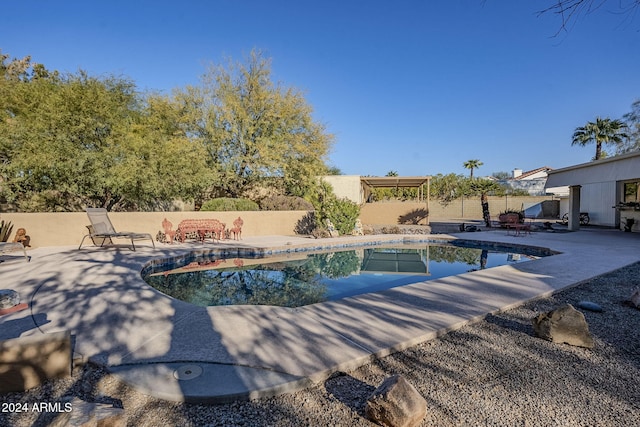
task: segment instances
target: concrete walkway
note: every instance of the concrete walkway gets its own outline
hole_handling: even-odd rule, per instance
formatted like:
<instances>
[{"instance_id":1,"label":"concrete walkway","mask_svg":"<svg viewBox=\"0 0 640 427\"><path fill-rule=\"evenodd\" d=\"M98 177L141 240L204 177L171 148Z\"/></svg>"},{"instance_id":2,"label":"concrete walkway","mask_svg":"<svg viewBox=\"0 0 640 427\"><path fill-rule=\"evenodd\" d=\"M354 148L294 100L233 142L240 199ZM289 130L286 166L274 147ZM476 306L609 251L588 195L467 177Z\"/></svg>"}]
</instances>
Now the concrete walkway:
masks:
<instances>
[{"instance_id":1,"label":"concrete walkway","mask_svg":"<svg viewBox=\"0 0 640 427\"><path fill-rule=\"evenodd\" d=\"M220 244L159 245L157 249L140 246L138 250L70 247L42 248L29 251L31 262L15 259L0 263L0 287L17 290L29 309L0 317L0 340L68 330L74 335L76 355L103 365L126 382L145 393L168 400L198 402L218 402L267 396L296 390L326 378L333 372L357 367L371 360L436 337L493 312L506 309L630 264L640 260L640 234L609 230L586 230L572 233L537 232L521 237L508 236L504 230L460 234L456 236L367 236L317 240L296 237L276 236L247 238L240 242L227 241ZM193 249L223 248L232 254L238 250L281 251L295 252L301 248L324 247L407 239L444 239L458 238L547 247L562 253L552 257L484 270L330 302L295 308L260 306L197 307L165 296L147 285L140 276L141 267L154 259L176 256Z\"/></svg>"}]
</instances>

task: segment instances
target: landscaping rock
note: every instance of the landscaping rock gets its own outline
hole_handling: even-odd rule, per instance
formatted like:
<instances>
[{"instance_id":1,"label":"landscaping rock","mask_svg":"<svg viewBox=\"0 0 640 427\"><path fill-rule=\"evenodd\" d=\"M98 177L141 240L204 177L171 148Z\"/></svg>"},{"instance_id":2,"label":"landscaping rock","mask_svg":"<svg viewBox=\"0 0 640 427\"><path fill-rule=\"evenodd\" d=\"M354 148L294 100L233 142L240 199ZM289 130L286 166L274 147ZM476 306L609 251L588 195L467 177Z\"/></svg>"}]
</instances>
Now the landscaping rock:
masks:
<instances>
[{"instance_id":1,"label":"landscaping rock","mask_svg":"<svg viewBox=\"0 0 640 427\"><path fill-rule=\"evenodd\" d=\"M384 380L382 384L375 390L366 402L365 414L368 419L381 425L387 427L412 427L420 424L426 415L427 409L427 405L426 401L410 383L402 375L394 375Z\"/></svg>"},{"instance_id":2,"label":"landscaping rock","mask_svg":"<svg viewBox=\"0 0 640 427\"><path fill-rule=\"evenodd\" d=\"M631 295L630 300L631 304L636 308L640 309L640 288L636 288L633 294Z\"/></svg>"},{"instance_id":3,"label":"landscaping rock","mask_svg":"<svg viewBox=\"0 0 640 427\"><path fill-rule=\"evenodd\" d=\"M583 314L575 309L572 305L567 304L554 310L539 315L533 319L533 327L536 336L549 341L557 343L565 343L570 345L588 348L593 348L594 344L593 339L588 329L587 323Z\"/></svg>"},{"instance_id":4,"label":"landscaping rock","mask_svg":"<svg viewBox=\"0 0 640 427\"><path fill-rule=\"evenodd\" d=\"M13 307L20 303L20 299L19 295L16 291L9 289L0 289L0 309L4 309Z\"/></svg>"},{"instance_id":5,"label":"landscaping rock","mask_svg":"<svg viewBox=\"0 0 640 427\"><path fill-rule=\"evenodd\" d=\"M601 312L604 310L603 309L600 305L590 301L581 301L576 305L580 308L591 311L596 312Z\"/></svg>"},{"instance_id":6,"label":"landscaping rock","mask_svg":"<svg viewBox=\"0 0 640 427\"><path fill-rule=\"evenodd\" d=\"M62 331L22 337L0 341L0 394L10 392L19 392L42 385L46 380L64 378L68 378L71 374L71 335L69 331Z\"/></svg>"}]
</instances>

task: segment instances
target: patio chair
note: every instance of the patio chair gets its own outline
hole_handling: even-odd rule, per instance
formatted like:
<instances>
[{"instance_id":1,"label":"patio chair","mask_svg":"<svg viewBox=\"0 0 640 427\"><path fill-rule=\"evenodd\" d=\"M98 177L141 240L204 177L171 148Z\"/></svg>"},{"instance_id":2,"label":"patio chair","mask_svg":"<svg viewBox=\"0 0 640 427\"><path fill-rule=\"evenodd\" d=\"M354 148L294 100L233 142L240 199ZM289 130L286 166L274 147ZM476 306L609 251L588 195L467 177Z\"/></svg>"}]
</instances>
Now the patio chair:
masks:
<instances>
[{"instance_id":1,"label":"patio chair","mask_svg":"<svg viewBox=\"0 0 640 427\"><path fill-rule=\"evenodd\" d=\"M13 251L16 250L22 250L23 253L26 261L29 262L29 258L27 255L25 248L23 244L18 242L0 242L0 254Z\"/></svg>"},{"instance_id":2,"label":"patio chair","mask_svg":"<svg viewBox=\"0 0 640 427\"><path fill-rule=\"evenodd\" d=\"M242 231L242 227L244 223L240 216L237 219L233 221L233 223L234 227L229 230L233 234L234 240L241 240Z\"/></svg>"},{"instance_id":3,"label":"patio chair","mask_svg":"<svg viewBox=\"0 0 640 427\"><path fill-rule=\"evenodd\" d=\"M134 252L136 250L134 240L144 240L149 239L155 250L155 244L152 235L147 233L123 232L116 232L108 216L107 210L103 208L87 208L86 211L93 229L90 233L84 236L78 249L82 247L84 240L88 237L95 241L94 239L102 239L100 247L104 246L106 242L112 243L112 239L119 238L129 239L131 243L131 248Z\"/></svg>"},{"instance_id":4,"label":"patio chair","mask_svg":"<svg viewBox=\"0 0 640 427\"><path fill-rule=\"evenodd\" d=\"M165 235L165 239L164 242L167 243L172 244L175 238L176 232L176 230L172 230L172 228L173 224L165 218L162 223Z\"/></svg>"}]
</instances>

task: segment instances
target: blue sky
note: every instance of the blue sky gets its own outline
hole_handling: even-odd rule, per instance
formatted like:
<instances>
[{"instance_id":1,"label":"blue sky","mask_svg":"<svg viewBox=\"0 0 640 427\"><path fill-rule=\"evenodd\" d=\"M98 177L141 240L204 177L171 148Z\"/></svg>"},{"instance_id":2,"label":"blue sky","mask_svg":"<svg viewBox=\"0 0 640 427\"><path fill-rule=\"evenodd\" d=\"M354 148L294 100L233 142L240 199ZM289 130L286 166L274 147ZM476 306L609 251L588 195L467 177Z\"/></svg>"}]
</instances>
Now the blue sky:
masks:
<instances>
[{"instance_id":1,"label":"blue sky","mask_svg":"<svg viewBox=\"0 0 640 427\"><path fill-rule=\"evenodd\" d=\"M302 90L316 117L337 138L329 162L347 174L384 175L392 169L402 175L430 175L438 173L469 173L461 166L467 159L480 159L484 164L475 175L547 166L558 168L591 160L595 149L570 146L572 131L597 117L620 118L640 96L640 16L611 13L618 1L611 0L592 14L580 17L569 30L554 37L562 21L550 14L539 17L536 12L552 4L554 0L367 0L301 0L119 1L35 1L3 3L0 18L0 50L14 58L28 55L48 68L72 72L82 69L94 75L112 74L130 77L140 88L170 93L173 88L197 83L209 63L226 63L226 59L243 60L254 47L272 59L273 80Z\"/></svg>"}]
</instances>

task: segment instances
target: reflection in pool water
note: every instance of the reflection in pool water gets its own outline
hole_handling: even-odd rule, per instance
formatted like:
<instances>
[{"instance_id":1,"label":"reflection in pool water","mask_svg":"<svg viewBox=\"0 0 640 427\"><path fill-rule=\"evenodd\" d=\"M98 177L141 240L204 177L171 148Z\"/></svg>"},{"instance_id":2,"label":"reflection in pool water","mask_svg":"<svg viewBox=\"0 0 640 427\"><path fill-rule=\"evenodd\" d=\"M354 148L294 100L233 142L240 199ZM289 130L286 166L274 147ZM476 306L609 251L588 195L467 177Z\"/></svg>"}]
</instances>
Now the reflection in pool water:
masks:
<instances>
[{"instance_id":1,"label":"reflection in pool water","mask_svg":"<svg viewBox=\"0 0 640 427\"><path fill-rule=\"evenodd\" d=\"M296 307L363 294L486 268L528 260L536 257L526 254L438 244L424 244L420 246L371 247L312 254L304 252L258 259L249 259L214 257L191 257L185 259L180 267L164 271L150 270L145 275L146 282L160 291L177 299L201 306L250 304Z\"/></svg>"}]
</instances>

